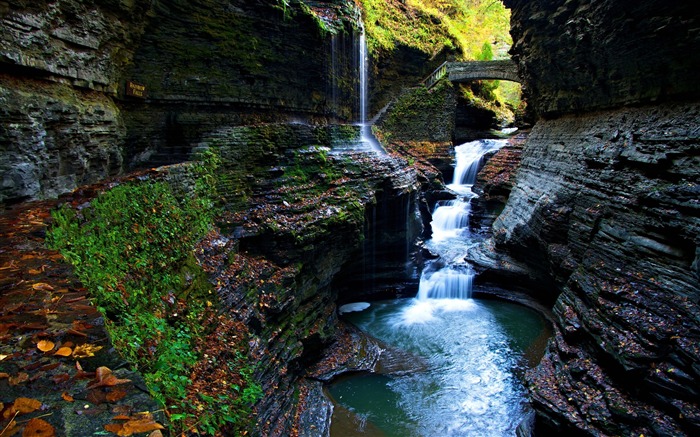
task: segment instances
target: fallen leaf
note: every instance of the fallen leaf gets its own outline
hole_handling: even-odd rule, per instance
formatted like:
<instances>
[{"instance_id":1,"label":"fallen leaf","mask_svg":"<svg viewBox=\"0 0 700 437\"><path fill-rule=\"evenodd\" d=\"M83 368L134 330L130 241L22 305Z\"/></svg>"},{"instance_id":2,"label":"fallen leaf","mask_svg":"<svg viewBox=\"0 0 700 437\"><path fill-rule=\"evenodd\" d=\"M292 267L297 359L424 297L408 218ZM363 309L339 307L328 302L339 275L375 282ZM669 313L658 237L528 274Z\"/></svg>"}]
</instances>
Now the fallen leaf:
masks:
<instances>
[{"instance_id":1,"label":"fallen leaf","mask_svg":"<svg viewBox=\"0 0 700 437\"><path fill-rule=\"evenodd\" d=\"M159 430L155 430L149 434L149 437L163 437L163 435L161 431Z\"/></svg>"},{"instance_id":2,"label":"fallen leaf","mask_svg":"<svg viewBox=\"0 0 700 437\"><path fill-rule=\"evenodd\" d=\"M53 370L60 366L62 364L59 362L54 362L56 363L47 364L38 368L38 370L43 372Z\"/></svg>"},{"instance_id":3,"label":"fallen leaf","mask_svg":"<svg viewBox=\"0 0 700 437\"><path fill-rule=\"evenodd\" d=\"M52 381L57 385L65 382L71 379L70 375L66 373L62 374L60 374L52 376Z\"/></svg>"},{"instance_id":4,"label":"fallen leaf","mask_svg":"<svg viewBox=\"0 0 700 437\"><path fill-rule=\"evenodd\" d=\"M23 437L51 437L55 436L55 430L53 426L47 422L41 419L35 418L29 421L25 427L22 434Z\"/></svg>"},{"instance_id":5,"label":"fallen leaf","mask_svg":"<svg viewBox=\"0 0 700 437\"><path fill-rule=\"evenodd\" d=\"M75 335L86 338L88 337L88 335L82 332L73 329L69 329L65 332L68 334Z\"/></svg>"},{"instance_id":6,"label":"fallen leaf","mask_svg":"<svg viewBox=\"0 0 700 437\"><path fill-rule=\"evenodd\" d=\"M10 419L14 419L19 413L11 406L4 410L2 417L6 420Z\"/></svg>"},{"instance_id":7,"label":"fallen leaf","mask_svg":"<svg viewBox=\"0 0 700 437\"><path fill-rule=\"evenodd\" d=\"M35 290L52 291L54 290L54 287L49 284L39 282L41 283L36 283L32 285L32 288Z\"/></svg>"},{"instance_id":8,"label":"fallen leaf","mask_svg":"<svg viewBox=\"0 0 700 437\"><path fill-rule=\"evenodd\" d=\"M117 405L112 408L112 413L117 414L121 416L126 415L126 420L130 419L131 418L127 416L132 413L132 407L128 405Z\"/></svg>"},{"instance_id":9,"label":"fallen leaf","mask_svg":"<svg viewBox=\"0 0 700 437\"><path fill-rule=\"evenodd\" d=\"M28 272L29 274L36 275L42 273L42 271L37 269L29 269Z\"/></svg>"},{"instance_id":10,"label":"fallen leaf","mask_svg":"<svg viewBox=\"0 0 700 437\"><path fill-rule=\"evenodd\" d=\"M42 340L37 343L37 347L40 351L44 352L48 352L54 349L55 345L52 341L46 340Z\"/></svg>"},{"instance_id":11,"label":"fallen leaf","mask_svg":"<svg viewBox=\"0 0 700 437\"><path fill-rule=\"evenodd\" d=\"M0 354L0 361L1 361L8 357L9 355L4 354Z\"/></svg>"},{"instance_id":12,"label":"fallen leaf","mask_svg":"<svg viewBox=\"0 0 700 437\"><path fill-rule=\"evenodd\" d=\"M33 412L40 408L42 404L40 401L34 399L21 397L16 399L13 405L13 408L20 413L25 414Z\"/></svg>"},{"instance_id":13,"label":"fallen leaf","mask_svg":"<svg viewBox=\"0 0 700 437\"><path fill-rule=\"evenodd\" d=\"M70 402L74 402L74 398L69 394L67 392L63 392L62 395L62 397L65 401Z\"/></svg>"},{"instance_id":14,"label":"fallen leaf","mask_svg":"<svg viewBox=\"0 0 700 437\"><path fill-rule=\"evenodd\" d=\"M73 356L78 358L89 357L94 356L95 353L103 348L103 346L99 346L91 344L82 344L84 345L79 345L74 348L73 352Z\"/></svg>"},{"instance_id":15,"label":"fallen leaf","mask_svg":"<svg viewBox=\"0 0 700 437\"><path fill-rule=\"evenodd\" d=\"M127 393L125 390L117 389L116 389L106 394L106 401L111 403L116 402L126 397Z\"/></svg>"},{"instance_id":16,"label":"fallen leaf","mask_svg":"<svg viewBox=\"0 0 700 437\"><path fill-rule=\"evenodd\" d=\"M10 374L4 372L0 372L0 379L9 378L10 376Z\"/></svg>"},{"instance_id":17,"label":"fallen leaf","mask_svg":"<svg viewBox=\"0 0 700 437\"><path fill-rule=\"evenodd\" d=\"M103 366L96 369L95 382L86 388L91 389L101 387L109 387L130 382L132 381L128 379L118 379L112 372L109 368Z\"/></svg>"},{"instance_id":18,"label":"fallen leaf","mask_svg":"<svg viewBox=\"0 0 700 437\"><path fill-rule=\"evenodd\" d=\"M69 347L65 347L65 346L60 348L53 354L56 355L66 357L70 356L72 352L71 348Z\"/></svg>"},{"instance_id":19,"label":"fallen leaf","mask_svg":"<svg viewBox=\"0 0 700 437\"><path fill-rule=\"evenodd\" d=\"M106 394L100 390L89 390L86 399L89 402L96 405L100 405L106 402Z\"/></svg>"},{"instance_id":20,"label":"fallen leaf","mask_svg":"<svg viewBox=\"0 0 700 437\"><path fill-rule=\"evenodd\" d=\"M109 432L119 435L123 428L123 424L117 424L111 423L113 424L108 424L104 425L104 429Z\"/></svg>"},{"instance_id":21,"label":"fallen leaf","mask_svg":"<svg viewBox=\"0 0 700 437\"><path fill-rule=\"evenodd\" d=\"M12 386L18 385L25 382L29 379L29 375L27 373L21 372L14 377L9 377L9 384Z\"/></svg>"},{"instance_id":22,"label":"fallen leaf","mask_svg":"<svg viewBox=\"0 0 700 437\"><path fill-rule=\"evenodd\" d=\"M138 419L127 422L123 425L123 434L118 435L129 436L135 433L151 432L152 431L164 429L164 426L156 422L151 418L146 418L142 419Z\"/></svg>"},{"instance_id":23,"label":"fallen leaf","mask_svg":"<svg viewBox=\"0 0 700 437\"><path fill-rule=\"evenodd\" d=\"M5 426L5 427L0 434L3 437L7 436L11 436L15 434L17 430L16 427L17 423L15 420L11 420L9 424Z\"/></svg>"}]
</instances>

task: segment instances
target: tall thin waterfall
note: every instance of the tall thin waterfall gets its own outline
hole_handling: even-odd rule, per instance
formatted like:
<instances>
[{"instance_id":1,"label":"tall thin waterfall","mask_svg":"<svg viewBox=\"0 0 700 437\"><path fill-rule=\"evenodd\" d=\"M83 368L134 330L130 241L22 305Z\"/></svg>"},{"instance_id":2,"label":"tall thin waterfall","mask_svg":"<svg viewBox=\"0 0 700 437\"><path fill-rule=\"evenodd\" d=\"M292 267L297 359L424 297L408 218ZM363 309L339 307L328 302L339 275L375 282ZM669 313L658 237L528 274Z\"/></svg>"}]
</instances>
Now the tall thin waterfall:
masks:
<instances>
[{"instance_id":1,"label":"tall thin waterfall","mask_svg":"<svg viewBox=\"0 0 700 437\"><path fill-rule=\"evenodd\" d=\"M363 29L359 37L359 81L360 119L359 123L361 128L361 142L372 150L381 153L385 153L383 148L371 132L371 124L367 119L367 112L369 104L368 95L368 57L366 37Z\"/></svg>"},{"instance_id":2,"label":"tall thin waterfall","mask_svg":"<svg viewBox=\"0 0 700 437\"><path fill-rule=\"evenodd\" d=\"M470 204L472 199L477 196L470 190L476 180L476 175L484 155L500 148L505 144L505 140L478 140L455 147L456 165L453 181L447 188L459 195L456 199L438 202L434 211L432 225L433 237L427 244L430 249L440 255L440 259L426 267L422 274L419 286L418 299L468 299L471 295L474 270L462 260L472 242L469 226Z\"/></svg>"}]
</instances>

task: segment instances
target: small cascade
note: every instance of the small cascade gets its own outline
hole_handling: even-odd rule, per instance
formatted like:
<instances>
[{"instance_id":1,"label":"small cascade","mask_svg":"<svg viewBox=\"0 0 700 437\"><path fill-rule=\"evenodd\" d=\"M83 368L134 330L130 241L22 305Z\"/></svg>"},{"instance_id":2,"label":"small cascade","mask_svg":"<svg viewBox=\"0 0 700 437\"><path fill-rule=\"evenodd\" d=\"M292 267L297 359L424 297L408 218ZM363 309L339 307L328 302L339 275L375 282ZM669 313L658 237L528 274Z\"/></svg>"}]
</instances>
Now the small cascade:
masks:
<instances>
[{"instance_id":1,"label":"small cascade","mask_svg":"<svg viewBox=\"0 0 700 437\"><path fill-rule=\"evenodd\" d=\"M423 274L420 281L418 298L419 300L432 299L467 299L471 297L472 284L474 276L473 270L469 267L460 268L450 266L431 273L427 273Z\"/></svg>"},{"instance_id":2,"label":"small cascade","mask_svg":"<svg viewBox=\"0 0 700 437\"><path fill-rule=\"evenodd\" d=\"M433 212L433 220L431 224L433 231L432 239L426 243L431 250L440 256L440 260L435 261L424 270L421 277L417 299L424 302L430 299L470 299L474 272L472 268L463 261L466 252L473 243L469 229L470 203L476 195L471 191L484 154L500 149L507 140L480 140L463 144L455 148L456 164L453 182L447 187L458 195L457 199L438 202ZM438 262L445 263L443 267L438 269L433 266Z\"/></svg>"},{"instance_id":3,"label":"small cascade","mask_svg":"<svg viewBox=\"0 0 700 437\"><path fill-rule=\"evenodd\" d=\"M454 199L456 200L439 201L436 206L433 212L433 219L431 224L433 231L433 240L440 241L451 238L458 237L463 231L468 229L469 224L470 202L462 199Z\"/></svg>"}]
</instances>

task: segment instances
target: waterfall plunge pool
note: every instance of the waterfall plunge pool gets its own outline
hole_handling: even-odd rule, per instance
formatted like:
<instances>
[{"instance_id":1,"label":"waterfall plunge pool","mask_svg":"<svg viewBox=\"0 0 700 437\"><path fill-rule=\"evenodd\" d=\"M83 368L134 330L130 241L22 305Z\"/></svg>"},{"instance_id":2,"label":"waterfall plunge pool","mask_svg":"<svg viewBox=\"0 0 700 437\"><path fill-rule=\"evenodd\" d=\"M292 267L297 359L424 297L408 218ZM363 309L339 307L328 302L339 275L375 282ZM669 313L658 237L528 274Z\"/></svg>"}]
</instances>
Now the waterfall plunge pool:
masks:
<instances>
[{"instance_id":1,"label":"waterfall plunge pool","mask_svg":"<svg viewBox=\"0 0 700 437\"><path fill-rule=\"evenodd\" d=\"M387 367L403 371L365 373L343 378L330 386L328 391L336 406L332 419L331 432L332 437L371 436L403 437L424 436L512 436L527 412L528 406L523 379L525 370L539 361L550 333L548 324L540 314L526 307L503 301L475 300L471 298L474 271L464 260L465 253L482 237L472 234L469 227L471 201L477 196L471 190L484 155L503 147L505 140L478 140L455 147L455 170L453 182L446 187L456 194L455 200L438 202L433 211L431 224L433 236L425 245L439 257L427 262L422 271L417 298L378 302L359 312L348 312L344 316L366 333L382 341L387 347L401 351L395 356L404 363L393 362ZM347 310L360 309L348 304Z\"/></svg>"},{"instance_id":2,"label":"waterfall plunge pool","mask_svg":"<svg viewBox=\"0 0 700 437\"><path fill-rule=\"evenodd\" d=\"M539 361L550 333L548 323L537 312L521 305L502 301L465 299L398 299L371 303L371 307L361 312L348 313L343 316L364 331L393 348L408 352L413 362L405 363L404 368L421 370L389 373L363 373L344 377L330 385L328 392L336 406L332 420L331 437L372 436L401 437L420 436L512 436L528 409L523 380L524 372ZM395 363L391 368L402 368L401 363Z\"/></svg>"}]
</instances>

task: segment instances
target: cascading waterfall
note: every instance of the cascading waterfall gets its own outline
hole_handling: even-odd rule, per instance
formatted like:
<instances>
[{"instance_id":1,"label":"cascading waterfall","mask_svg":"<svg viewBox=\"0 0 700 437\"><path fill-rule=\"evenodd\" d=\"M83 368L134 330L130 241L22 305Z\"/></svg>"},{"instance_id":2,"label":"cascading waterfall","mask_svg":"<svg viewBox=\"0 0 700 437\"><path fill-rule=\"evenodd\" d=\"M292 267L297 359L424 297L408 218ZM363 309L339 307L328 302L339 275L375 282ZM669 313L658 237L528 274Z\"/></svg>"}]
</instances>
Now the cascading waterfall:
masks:
<instances>
[{"instance_id":1,"label":"cascading waterfall","mask_svg":"<svg viewBox=\"0 0 700 437\"><path fill-rule=\"evenodd\" d=\"M472 244L469 226L470 202L476 195L471 191L482 159L485 154L499 149L505 144L506 140L480 140L463 144L455 148L456 164L453 180L448 188L459 195L457 199L438 202L434 211L432 224L433 238L426 245L440 256L439 263L443 263L442 269L435 267L436 263L427 266L422 274L417 298L419 301L429 299L470 299L474 273L473 269L462 261L468 248Z\"/></svg>"},{"instance_id":2,"label":"cascading waterfall","mask_svg":"<svg viewBox=\"0 0 700 437\"><path fill-rule=\"evenodd\" d=\"M527 412L526 390L517 377L523 367L525 353L533 348L538 338L547 334L545 321L524 307L497 301L470 299L474 271L463 261L467 251L481 236L469 232L469 203L475 196L471 191L479 164L484 154L499 148L506 142L486 140L464 144L456 148L457 163L454 180L448 187L459 197L453 201L440 203L434 211L433 238L426 243L427 248L439 257L427 264L421 276L417 298L346 305L341 311L357 326L394 348L408 353L394 356L389 351L382 364L395 371L361 374L338 381L331 386L330 391L336 401L354 414L349 417L334 413L333 424L342 422L330 435L340 437L351 435L382 435L388 437L421 436L512 436Z\"/></svg>"}]
</instances>

